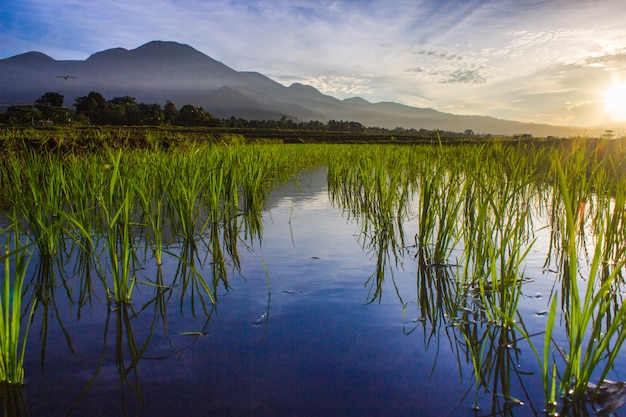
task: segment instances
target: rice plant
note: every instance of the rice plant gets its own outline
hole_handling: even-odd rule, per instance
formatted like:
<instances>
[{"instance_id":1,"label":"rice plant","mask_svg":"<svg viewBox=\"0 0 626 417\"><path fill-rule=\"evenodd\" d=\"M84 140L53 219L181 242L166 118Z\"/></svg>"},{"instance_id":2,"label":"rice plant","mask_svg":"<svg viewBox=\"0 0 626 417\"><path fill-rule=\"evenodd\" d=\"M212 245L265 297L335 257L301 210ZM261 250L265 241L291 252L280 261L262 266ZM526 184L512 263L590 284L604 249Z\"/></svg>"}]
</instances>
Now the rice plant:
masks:
<instances>
[{"instance_id":1,"label":"rice plant","mask_svg":"<svg viewBox=\"0 0 626 417\"><path fill-rule=\"evenodd\" d=\"M25 232L31 236L41 256L52 256L56 254L63 244L64 232L63 218L60 214L64 211L68 196L67 184L63 165L57 156L49 152L44 152L39 156L28 150L24 150L23 159L12 159L5 174L12 178L6 180L14 186L8 188L9 193L8 197L17 213L25 223Z\"/></svg>"},{"instance_id":2,"label":"rice plant","mask_svg":"<svg viewBox=\"0 0 626 417\"><path fill-rule=\"evenodd\" d=\"M32 255L31 245L25 243L17 230L17 226L13 224L9 230L4 230L2 234L6 233L4 245L5 249L2 258L4 262L4 274L0 296L0 383L5 383L11 385L20 385L24 383L24 360L25 350L30 324L36 304L33 300L28 313L21 310L30 303L26 300L22 300L28 265ZM22 313L26 314L26 327L22 328Z\"/></svg>"},{"instance_id":3,"label":"rice plant","mask_svg":"<svg viewBox=\"0 0 626 417\"><path fill-rule=\"evenodd\" d=\"M98 197L106 224L106 243L109 266L112 277L113 285L112 295L108 296L119 303L129 303L136 282L136 277L133 271L133 264L136 257L134 237L132 231L134 220L132 216L134 205L134 191L136 186L130 178L122 165L121 152L110 156L111 160L108 182ZM109 286L107 286L107 293L110 293Z\"/></svg>"},{"instance_id":4,"label":"rice plant","mask_svg":"<svg viewBox=\"0 0 626 417\"><path fill-rule=\"evenodd\" d=\"M596 372L600 370L599 381L603 382L611 368L615 358L626 338L626 332L622 332L622 324L626 316L626 304L622 303L614 310L613 297L607 295L615 294L615 279L621 269L626 263L626 259L621 259L608 275L602 276L601 271L604 258L603 245L608 233L601 229L596 231L596 242L595 249L589 269L585 293L581 292L578 287L579 259L576 246L576 233L577 229L575 208L577 205L576 196L566 182L566 175L557 160L556 165L558 174L560 190L563 196L567 229L567 252L563 278L570 281L568 297L566 301L567 309L565 320L568 339L568 345L565 350L566 366L561 372L561 392L568 393L574 401L584 400L590 382ZM610 315L610 321L606 322L607 315Z\"/></svg>"}]
</instances>

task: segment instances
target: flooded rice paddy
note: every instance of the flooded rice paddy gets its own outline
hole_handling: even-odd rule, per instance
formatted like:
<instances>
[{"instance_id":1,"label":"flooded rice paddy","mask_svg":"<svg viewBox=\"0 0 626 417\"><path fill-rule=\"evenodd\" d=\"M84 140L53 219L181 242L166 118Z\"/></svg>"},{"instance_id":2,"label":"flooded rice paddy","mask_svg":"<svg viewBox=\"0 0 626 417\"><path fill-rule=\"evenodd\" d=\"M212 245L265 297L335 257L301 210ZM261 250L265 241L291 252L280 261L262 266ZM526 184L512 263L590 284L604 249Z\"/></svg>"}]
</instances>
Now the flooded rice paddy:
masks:
<instances>
[{"instance_id":1,"label":"flooded rice paddy","mask_svg":"<svg viewBox=\"0 0 626 417\"><path fill-rule=\"evenodd\" d=\"M163 232L168 241L159 246L152 233L138 232L128 238L118 235L119 246L110 247L104 235L94 238L90 250L107 260L96 264L85 258L87 244L69 234L52 257L34 255L28 264L23 317L32 317L24 355L24 385L3 387L4 415L149 416L255 416L512 415L591 415L605 407L609 412L621 405L622 393L609 395L613 403L591 397L591 389L576 397L577 383L625 380L620 328L611 330L612 320L621 319L622 249L617 241L623 230L621 192L604 204L596 194L585 196L586 206L555 221L557 207L569 203L554 200L559 181L538 184L528 181L496 194L517 178L515 173L494 178L433 168L430 179L410 188L404 175L397 184L388 170L381 182L379 166L366 167L368 175L353 183L349 166L332 164L299 169L296 174L267 188L257 213L247 218L244 210L235 223L206 223L194 238L181 239L175 226ZM125 291L115 279L113 263L129 267ZM591 284L607 294L597 299L586 289L592 273L603 278ZM612 220L615 232L600 231L603 219ZM586 357L586 345L598 350L596 362ZM127 222L148 224L132 211ZM606 346L588 342L610 334ZM125 251L131 259L110 260ZM473 189L462 185L472 180L481 185ZM578 357L571 342L584 347ZM576 278L577 285L565 284L567 277ZM577 319L562 311L579 311ZM575 324L584 330L577 337ZM474 241L482 236L489 244ZM161 262L155 262L159 247Z\"/></svg>"}]
</instances>

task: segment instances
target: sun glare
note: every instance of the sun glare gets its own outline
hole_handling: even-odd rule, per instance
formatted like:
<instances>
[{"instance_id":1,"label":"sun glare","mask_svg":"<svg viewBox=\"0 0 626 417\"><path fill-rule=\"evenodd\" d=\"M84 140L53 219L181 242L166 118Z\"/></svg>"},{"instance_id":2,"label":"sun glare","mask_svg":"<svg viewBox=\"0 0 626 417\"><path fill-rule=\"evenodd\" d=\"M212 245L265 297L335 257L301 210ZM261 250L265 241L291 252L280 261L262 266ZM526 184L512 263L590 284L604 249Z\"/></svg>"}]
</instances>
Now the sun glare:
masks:
<instances>
[{"instance_id":1,"label":"sun glare","mask_svg":"<svg viewBox=\"0 0 626 417\"><path fill-rule=\"evenodd\" d=\"M618 121L622 122L626 121L626 83L617 81L610 89L605 92L604 97L604 103L607 111L613 121Z\"/></svg>"}]
</instances>

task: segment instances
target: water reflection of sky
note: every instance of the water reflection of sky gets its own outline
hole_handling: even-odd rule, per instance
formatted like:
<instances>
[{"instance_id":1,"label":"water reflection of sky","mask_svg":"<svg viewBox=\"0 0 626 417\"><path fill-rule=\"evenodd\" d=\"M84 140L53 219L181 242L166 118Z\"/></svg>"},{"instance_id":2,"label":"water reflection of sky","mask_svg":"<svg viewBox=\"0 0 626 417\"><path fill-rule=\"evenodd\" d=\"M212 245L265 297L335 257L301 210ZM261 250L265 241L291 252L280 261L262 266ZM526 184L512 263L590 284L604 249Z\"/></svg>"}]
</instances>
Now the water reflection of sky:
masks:
<instances>
[{"instance_id":1,"label":"water reflection of sky","mask_svg":"<svg viewBox=\"0 0 626 417\"><path fill-rule=\"evenodd\" d=\"M208 319L196 305L195 316L190 309L190 294L185 297L181 314L179 296L172 296L164 316L158 311L143 311L132 320L133 336L139 344L148 338L151 324L155 332L130 380L139 386L134 393L121 378L114 351L116 342L116 312L109 316L109 332L104 341L107 307L103 300L95 300L90 307L82 309L80 318L60 297L59 310L76 355L72 354L62 327L51 318L43 376L40 367L39 321L34 324L27 351L27 393L30 416L63 415L80 399L72 415L120 416L128 406L129 415L162 416L294 416L473 415L474 394L471 365L459 350L454 329L443 323L434 340L427 337L432 326L410 321L418 317L416 279L417 262L409 253L397 269L387 269L381 297L368 304L371 289L366 285L376 266L375 254L363 252L359 226L329 202L324 169L303 174L297 186L290 183L272 192L263 220L263 240L248 242L239 249L241 268L230 275L228 289L221 286L217 292L218 303ZM534 280L525 287L521 310L530 327L543 328L545 317L534 313L545 310L555 274L544 272L541 243L530 252L526 275ZM541 381L525 375L525 391L542 405ZM146 285L138 287L133 306L138 309L153 296L154 288ZM521 370L529 369L535 359L529 349L524 349L514 365ZM515 416L534 415L532 403L515 408ZM489 410L491 394L479 391L479 405ZM524 396L515 375L511 377L512 392ZM164 276L175 274L177 266L165 263ZM140 272L146 281L157 273L149 268ZM199 330L205 334L199 337L180 334ZM127 343L129 335L123 328L120 337ZM406 329L417 326L415 331L407 335Z\"/></svg>"}]
</instances>

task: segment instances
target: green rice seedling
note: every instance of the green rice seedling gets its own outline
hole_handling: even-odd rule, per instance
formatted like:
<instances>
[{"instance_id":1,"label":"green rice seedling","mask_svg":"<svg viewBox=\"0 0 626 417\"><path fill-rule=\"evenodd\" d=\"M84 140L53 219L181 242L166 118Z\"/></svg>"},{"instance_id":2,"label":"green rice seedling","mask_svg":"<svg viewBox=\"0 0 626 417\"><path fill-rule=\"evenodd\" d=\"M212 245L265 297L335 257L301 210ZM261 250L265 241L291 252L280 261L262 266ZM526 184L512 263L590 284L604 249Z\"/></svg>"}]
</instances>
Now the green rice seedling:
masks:
<instances>
[{"instance_id":1,"label":"green rice seedling","mask_svg":"<svg viewBox=\"0 0 626 417\"><path fill-rule=\"evenodd\" d=\"M30 324L36 303L33 301L30 311L25 314L27 322L26 327L22 331L22 308L29 303L24 303L23 296L23 288L26 277L28 264L32 255L29 244L23 242L15 223L9 229L2 232L6 233L5 250L2 257L4 262L4 274L0 296L0 383L5 383L11 385L20 385L24 383L24 356Z\"/></svg>"},{"instance_id":2,"label":"green rice seedling","mask_svg":"<svg viewBox=\"0 0 626 417\"><path fill-rule=\"evenodd\" d=\"M25 150L23 154L24 160L11 160L10 165L10 171L6 174L12 177L7 181L11 184L9 198L18 215L25 221L26 225L24 232L31 235L39 251L40 256L52 256L56 254L63 242L64 232L63 218L59 215L64 211L68 196L67 185L63 165L58 157L48 152L38 155L29 150Z\"/></svg>"},{"instance_id":3,"label":"green rice seedling","mask_svg":"<svg viewBox=\"0 0 626 417\"><path fill-rule=\"evenodd\" d=\"M147 149L157 152L161 150L162 146L162 140L159 136L159 135L154 132L148 131L147 131L143 133Z\"/></svg>"},{"instance_id":4,"label":"green rice seedling","mask_svg":"<svg viewBox=\"0 0 626 417\"><path fill-rule=\"evenodd\" d=\"M538 361L540 374L543 386L545 406L544 410L548 416L558 416L559 400L562 396L560 389L557 393L557 385L558 381L557 374L557 364L554 358L552 348L553 338L552 340L557 314L557 298L555 295L551 300L547 317L545 331L543 331L543 348L540 352L532 340L537 334L530 334L521 320L515 324L515 328L519 331L523 338L527 340Z\"/></svg>"},{"instance_id":5,"label":"green rice seedling","mask_svg":"<svg viewBox=\"0 0 626 417\"><path fill-rule=\"evenodd\" d=\"M520 239L521 234L519 230L524 215L522 211L518 217L510 218L501 210L510 203L510 194L496 195L477 206L488 206L479 209L480 213L493 210L499 216L492 219L491 226L481 229L488 233L479 242L465 240L463 270L458 272L464 287L468 289L468 295L479 301L477 309L473 310L474 319L469 322L470 327L474 321L486 327L482 337L477 337L466 329L462 331L473 368L477 388L484 387L493 395L492 410L498 410L519 402L511 392L509 379L516 369L518 351L515 345L518 338L515 333L518 306L522 292L523 276L521 272L521 264L531 245ZM468 326L467 322L462 320L457 325L461 328ZM502 398L506 400L504 405L498 403ZM494 384L489 388L489 381ZM479 219L484 215L478 214Z\"/></svg>"},{"instance_id":6,"label":"green rice seedling","mask_svg":"<svg viewBox=\"0 0 626 417\"><path fill-rule=\"evenodd\" d=\"M429 199L427 212L420 209L424 215L423 225L432 224L425 240L435 251L438 242L429 243L429 239L442 239L448 243L439 246L439 254L433 259L447 259L450 249L462 243L462 249L454 275L456 283L447 289L455 295L439 297L450 298L445 309L446 322L460 331L457 339L464 357L471 363L475 380L477 397L481 388L492 397L492 413L501 412L520 402L512 391L510 379L516 372L518 357L517 312L524 282L523 263L533 243L529 220L532 192L522 164L511 164L506 174L501 174L501 167L494 164L478 162L487 151L498 154L502 150L481 147L468 152L469 164L463 168L445 159L440 162L450 168L439 168L439 179L426 183L430 193L421 193L422 198ZM438 266L439 264L420 256L424 265ZM446 235L460 234L462 238L447 239Z\"/></svg>"},{"instance_id":7,"label":"green rice seedling","mask_svg":"<svg viewBox=\"0 0 626 417\"><path fill-rule=\"evenodd\" d=\"M425 172L420 175L421 183L419 187L418 231L416 235L416 243L421 247L425 247L430 244L434 239L436 224L436 210L432 209L437 203L435 200L437 196L437 187L440 174L437 172L438 167L433 167L431 172Z\"/></svg>"},{"instance_id":8,"label":"green rice seedling","mask_svg":"<svg viewBox=\"0 0 626 417\"><path fill-rule=\"evenodd\" d=\"M355 164L345 164L340 160L333 160L329 169L329 191L333 200L358 220L362 231L363 249L375 254L376 262L375 272L366 280L365 286L369 288L368 302L380 300L382 287L386 273L393 274L392 264L397 267L400 257L400 249L405 246L405 238L403 223L407 215L407 203L410 192L409 183L403 173L401 164L393 168L386 166L391 158L389 150L374 149L379 158L375 159L368 155L357 159Z\"/></svg>"},{"instance_id":9,"label":"green rice seedling","mask_svg":"<svg viewBox=\"0 0 626 417\"><path fill-rule=\"evenodd\" d=\"M113 283L112 298L119 303L129 303L136 281L136 277L133 271L133 263L135 259L134 239L131 228L134 224L132 219L133 205L136 186L122 165L121 152L110 155L111 163L108 182L98 198L106 223L106 243L109 265Z\"/></svg>"},{"instance_id":10,"label":"green rice seedling","mask_svg":"<svg viewBox=\"0 0 626 417\"><path fill-rule=\"evenodd\" d=\"M152 247L152 252L158 266L162 265L163 251L167 244L164 240L165 236L165 232L167 207L167 191L171 185L172 177L163 168L166 164L158 151L152 151L157 153L153 155L147 155L146 164L137 168L141 171L134 183L139 185L134 187L138 200L143 212L141 216L142 223L147 225L147 229L146 238L148 245Z\"/></svg>"},{"instance_id":11,"label":"green rice seedling","mask_svg":"<svg viewBox=\"0 0 626 417\"><path fill-rule=\"evenodd\" d=\"M81 308L89 303L94 292L92 278L95 270L101 277L105 275L101 268L98 251L105 235L104 230L106 226L102 225L99 197L107 181L105 163L101 157L93 155L75 155L66 159L67 189L71 190L66 206L66 211L60 214L64 219L66 234L71 240L72 250L76 255L74 275L81 277L78 299L78 313L80 317Z\"/></svg>"},{"instance_id":12,"label":"green rice seedling","mask_svg":"<svg viewBox=\"0 0 626 417\"><path fill-rule=\"evenodd\" d=\"M458 231L460 212L462 205L462 189L464 185L454 173L450 173L447 177L445 181L438 197L440 201L437 205L437 232L434 241L434 249L432 257L433 262L438 264L447 263L453 249L457 244L461 237L461 235Z\"/></svg>"},{"instance_id":13,"label":"green rice seedling","mask_svg":"<svg viewBox=\"0 0 626 417\"><path fill-rule=\"evenodd\" d=\"M586 291L581 293L578 286L578 254L576 244L576 235L577 231L576 218L577 196L568 183L566 174L558 160L555 162L560 191L564 202L567 232L566 262L564 266L562 279L570 281L566 302L567 307L565 320L568 342L565 352L566 366L561 372L561 393L567 393L574 402L584 401L588 386L595 372L600 372L599 383L604 381L626 337L626 332L622 332L622 324L626 318L626 304L622 303L616 310L612 310L613 300L606 294L611 294L615 278L622 267L626 264L626 260L622 260L603 281L599 281L601 265L604 257L603 252L604 231L598 230L596 236L596 246L589 269ZM611 321L604 326L606 314L611 314Z\"/></svg>"},{"instance_id":14,"label":"green rice seedling","mask_svg":"<svg viewBox=\"0 0 626 417\"><path fill-rule=\"evenodd\" d=\"M589 211L594 232L601 230L604 236L603 245L603 269L607 270L612 268L623 260L626 255L626 182L624 179L615 179L611 181L607 178L594 183L593 188L596 192L592 203L595 203L595 209ZM619 273L621 277L621 269Z\"/></svg>"},{"instance_id":15,"label":"green rice seedling","mask_svg":"<svg viewBox=\"0 0 626 417\"><path fill-rule=\"evenodd\" d=\"M445 161L437 161L433 174L421 176L421 183L418 187L419 191L418 206L418 230L416 236L416 242L419 248L432 247L430 263L440 265L446 264L453 248L456 246L461 236L458 232L460 213L462 206L463 189L466 185L462 175L455 166L444 168Z\"/></svg>"},{"instance_id":16,"label":"green rice seedling","mask_svg":"<svg viewBox=\"0 0 626 417\"><path fill-rule=\"evenodd\" d=\"M244 213L257 212L263 207L266 192L269 187L273 170L272 162L268 155L262 153L261 148L253 147L251 152L246 153L246 157L237 161L237 167L240 171L241 179L241 186L243 202L243 207L242 209Z\"/></svg>"},{"instance_id":17,"label":"green rice seedling","mask_svg":"<svg viewBox=\"0 0 626 417\"><path fill-rule=\"evenodd\" d=\"M197 233L201 234L206 224L206 220L201 219L202 212L200 201L204 187L211 173L207 171L207 166L204 162L204 155L200 148L194 148L191 152L177 153L170 161L170 171L172 179L167 196L168 206L170 210L168 216L171 220L173 232L185 239L193 239Z\"/></svg>"},{"instance_id":18,"label":"green rice seedling","mask_svg":"<svg viewBox=\"0 0 626 417\"><path fill-rule=\"evenodd\" d=\"M206 170L204 184L197 197L198 203L202 205L202 209L207 217L206 225L210 225L214 223L219 223L230 217L234 217L238 216L239 185L239 174L238 169L243 168L237 166L234 152L229 148L211 148L209 152L204 154L202 163ZM241 152L245 152L242 148Z\"/></svg>"},{"instance_id":19,"label":"green rice seedling","mask_svg":"<svg viewBox=\"0 0 626 417\"><path fill-rule=\"evenodd\" d=\"M525 180L512 180L500 185L489 176L474 176L471 184L464 194L473 199L471 206L465 204L464 213L473 220L465 223L463 236L464 248L463 256L464 260L463 276L466 284L480 289L481 294L486 291L490 293L494 291L506 299L499 300L508 307L506 315L509 322L514 319L516 304L513 300L519 296L519 291L508 292L513 288L518 288L521 282L520 267L532 245L528 228L529 205L518 196L526 194L525 190L527 185ZM494 320L505 311L498 308L499 311L492 311ZM506 301L509 296L513 297L510 302ZM522 174L515 174L518 178L522 178Z\"/></svg>"},{"instance_id":20,"label":"green rice seedling","mask_svg":"<svg viewBox=\"0 0 626 417\"><path fill-rule=\"evenodd\" d=\"M613 251L615 239L616 225L621 224L620 220L622 208L617 208L600 187L594 198L590 184L604 183L604 179L593 179L597 175L602 176L597 166L587 166L589 160L575 153L563 162L561 155L555 154L553 158L553 169L555 181L553 201L558 203L558 207L554 209L551 218L560 220L552 227L559 227L559 239L552 242L557 248L561 293L552 295L543 342L543 350L537 347L520 321L518 328L524 333L540 365L540 373L543 381L547 412L556 415L558 408L557 399L565 398L561 405L563 413L587 413L586 407L590 401L595 401L596 390L600 389L614 363L626 337L622 327L626 316L626 306L618 295L623 284L617 280L626 262L621 252L612 252L618 257L616 262L607 263L607 252ZM598 214L589 216L594 219L594 250L589 254L584 245L586 238L581 229L585 228L585 215L596 210ZM565 346L557 345L553 338L558 316L557 306L559 299L563 310L563 319L567 341ZM584 292L580 287L581 278L586 280ZM585 213L580 209L586 206Z\"/></svg>"}]
</instances>

